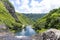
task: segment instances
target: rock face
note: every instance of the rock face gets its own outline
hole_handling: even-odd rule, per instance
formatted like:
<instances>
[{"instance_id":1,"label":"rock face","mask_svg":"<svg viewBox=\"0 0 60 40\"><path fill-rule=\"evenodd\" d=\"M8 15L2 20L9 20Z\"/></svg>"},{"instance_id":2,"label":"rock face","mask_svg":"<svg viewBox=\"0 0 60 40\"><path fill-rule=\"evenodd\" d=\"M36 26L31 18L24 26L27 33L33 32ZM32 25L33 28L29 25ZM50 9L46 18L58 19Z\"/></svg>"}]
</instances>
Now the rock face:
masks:
<instances>
[{"instance_id":1,"label":"rock face","mask_svg":"<svg viewBox=\"0 0 60 40\"><path fill-rule=\"evenodd\" d=\"M4 4L6 8L9 12L15 19L17 22L18 20L18 19L15 13L15 10L12 4L8 1L4 1Z\"/></svg>"},{"instance_id":2,"label":"rock face","mask_svg":"<svg viewBox=\"0 0 60 40\"><path fill-rule=\"evenodd\" d=\"M44 32L45 33L35 35L31 37L32 39L33 40L60 40L60 30L54 29L50 29Z\"/></svg>"},{"instance_id":3,"label":"rock face","mask_svg":"<svg viewBox=\"0 0 60 40\"><path fill-rule=\"evenodd\" d=\"M43 40L56 40L57 37L54 32L50 31L51 32L43 33L42 37L43 35Z\"/></svg>"},{"instance_id":4,"label":"rock face","mask_svg":"<svg viewBox=\"0 0 60 40\"><path fill-rule=\"evenodd\" d=\"M0 24L0 29L6 29L6 28L5 24Z\"/></svg>"},{"instance_id":5,"label":"rock face","mask_svg":"<svg viewBox=\"0 0 60 40\"><path fill-rule=\"evenodd\" d=\"M43 40L60 40L60 30L54 29L50 29L48 30L42 34Z\"/></svg>"}]
</instances>

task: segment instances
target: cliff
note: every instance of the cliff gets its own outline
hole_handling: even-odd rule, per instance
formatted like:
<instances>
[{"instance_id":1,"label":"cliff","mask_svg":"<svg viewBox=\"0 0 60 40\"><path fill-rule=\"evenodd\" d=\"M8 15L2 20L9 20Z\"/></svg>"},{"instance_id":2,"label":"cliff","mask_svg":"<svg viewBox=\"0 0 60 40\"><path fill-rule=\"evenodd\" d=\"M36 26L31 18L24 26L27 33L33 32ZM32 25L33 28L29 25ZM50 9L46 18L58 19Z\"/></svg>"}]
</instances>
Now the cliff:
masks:
<instances>
[{"instance_id":1,"label":"cliff","mask_svg":"<svg viewBox=\"0 0 60 40\"><path fill-rule=\"evenodd\" d=\"M17 22L18 20L18 19L15 13L15 10L13 6L9 1L10 0L4 0L3 3L4 4L6 8L9 12L15 19Z\"/></svg>"}]
</instances>

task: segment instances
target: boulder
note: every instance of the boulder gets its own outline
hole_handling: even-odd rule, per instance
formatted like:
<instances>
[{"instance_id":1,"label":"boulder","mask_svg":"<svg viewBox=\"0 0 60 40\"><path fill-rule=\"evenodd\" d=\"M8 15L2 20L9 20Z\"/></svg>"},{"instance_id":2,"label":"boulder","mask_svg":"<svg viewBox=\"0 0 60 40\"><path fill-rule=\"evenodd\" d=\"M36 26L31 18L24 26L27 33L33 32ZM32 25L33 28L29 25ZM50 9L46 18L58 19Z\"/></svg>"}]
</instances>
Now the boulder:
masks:
<instances>
[{"instance_id":1,"label":"boulder","mask_svg":"<svg viewBox=\"0 0 60 40\"><path fill-rule=\"evenodd\" d=\"M44 32L45 33L38 34L31 36L22 36L18 37L11 35L11 32L10 34L8 33L7 35L0 37L0 40L60 40L60 30L54 29L50 29Z\"/></svg>"},{"instance_id":2,"label":"boulder","mask_svg":"<svg viewBox=\"0 0 60 40\"><path fill-rule=\"evenodd\" d=\"M42 34L43 40L60 40L60 30L54 29L50 29L48 30Z\"/></svg>"},{"instance_id":3,"label":"boulder","mask_svg":"<svg viewBox=\"0 0 60 40\"><path fill-rule=\"evenodd\" d=\"M37 35L31 36L31 38L33 40L60 40L60 30L54 29L48 29L48 30L40 34L35 34Z\"/></svg>"},{"instance_id":4,"label":"boulder","mask_svg":"<svg viewBox=\"0 0 60 40\"><path fill-rule=\"evenodd\" d=\"M43 40L56 40L57 37L53 31L50 31L42 34Z\"/></svg>"}]
</instances>

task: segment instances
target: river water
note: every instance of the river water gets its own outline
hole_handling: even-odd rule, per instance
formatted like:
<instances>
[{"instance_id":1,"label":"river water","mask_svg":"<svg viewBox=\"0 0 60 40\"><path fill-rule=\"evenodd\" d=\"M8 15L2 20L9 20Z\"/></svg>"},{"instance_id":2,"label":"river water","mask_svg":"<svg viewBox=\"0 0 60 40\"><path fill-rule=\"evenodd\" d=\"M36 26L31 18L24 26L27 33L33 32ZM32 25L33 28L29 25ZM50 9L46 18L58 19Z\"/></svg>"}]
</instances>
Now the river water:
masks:
<instances>
[{"instance_id":1,"label":"river water","mask_svg":"<svg viewBox=\"0 0 60 40\"><path fill-rule=\"evenodd\" d=\"M33 30L31 25L29 25L24 28L26 29L22 29L22 31L21 32L17 32L16 35L16 37L20 38L18 37L24 37L31 36L36 34L35 30Z\"/></svg>"}]
</instances>

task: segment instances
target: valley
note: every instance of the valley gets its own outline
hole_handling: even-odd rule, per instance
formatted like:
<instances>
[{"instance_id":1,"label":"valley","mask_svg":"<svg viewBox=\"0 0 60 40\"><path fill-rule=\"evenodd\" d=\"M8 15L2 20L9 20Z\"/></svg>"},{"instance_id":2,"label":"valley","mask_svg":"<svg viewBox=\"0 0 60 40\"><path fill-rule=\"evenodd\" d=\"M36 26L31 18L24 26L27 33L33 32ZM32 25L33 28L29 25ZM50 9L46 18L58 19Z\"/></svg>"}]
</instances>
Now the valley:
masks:
<instances>
[{"instance_id":1,"label":"valley","mask_svg":"<svg viewBox=\"0 0 60 40\"><path fill-rule=\"evenodd\" d=\"M52 39L54 39L55 40L56 37L57 37L58 40L60 38L60 35L59 34L58 35L57 34L55 34L55 31L56 31L56 33L60 33L60 8L57 8L52 10L50 12L47 13L29 13L29 14L26 14L26 13L20 13L20 12L16 12L14 7L11 2L11 4L9 0L0 0L0 36L2 37L0 39L4 40L4 38L6 38L6 40L12 39L11 40L22 40L23 39L24 40L26 39L26 40L37 40L37 39L40 40L41 39L41 40L44 40L44 38L45 38L45 40L48 40L48 38L51 40L50 35L51 35ZM54 37L52 37L52 34L54 35ZM22 39L19 39L22 38ZM54 30L56 30L54 31ZM51 33L49 34L49 33ZM47 37L47 36L49 36ZM21 37L19 38L19 37ZM44 37L42 38L42 37ZM15 38L13 39L13 38ZM3 35L4 34L4 35ZM57 35L57 36L56 36ZM46 36L46 37L45 37ZM2 39L3 38L3 39ZM23 39L24 38L24 39Z\"/></svg>"}]
</instances>

